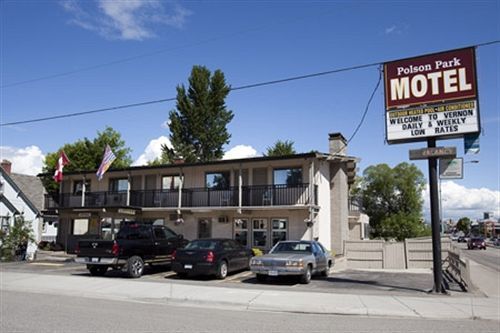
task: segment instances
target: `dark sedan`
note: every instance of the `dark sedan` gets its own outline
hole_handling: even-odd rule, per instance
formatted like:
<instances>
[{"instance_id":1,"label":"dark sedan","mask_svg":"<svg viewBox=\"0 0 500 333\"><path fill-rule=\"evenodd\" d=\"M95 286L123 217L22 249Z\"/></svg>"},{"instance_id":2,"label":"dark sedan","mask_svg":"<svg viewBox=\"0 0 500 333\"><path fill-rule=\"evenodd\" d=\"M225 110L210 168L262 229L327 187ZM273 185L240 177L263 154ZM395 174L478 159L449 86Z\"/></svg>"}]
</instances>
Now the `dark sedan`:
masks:
<instances>
[{"instance_id":1,"label":"dark sedan","mask_svg":"<svg viewBox=\"0 0 500 333\"><path fill-rule=\"evenodd\" d=\"M189 275L214 275L219 279L224 279L229 272L248 269L250 260L253 253L232 239L198 239L190 242L182 249L178 249L174 254L172 266L172 270L182 277Z\"/></svg>"},{"instance_id":2,"label":"dark sedan","mask_svg":"<svg viewBox=\"0 0 500 333\"><path fill-rule=\"evenodd\" d=\"M482 249L486 250L486 244L484 238L480 237L471 237L468 242L468 249L476 249L474 248Z\"/></svg>"}]
</instances>

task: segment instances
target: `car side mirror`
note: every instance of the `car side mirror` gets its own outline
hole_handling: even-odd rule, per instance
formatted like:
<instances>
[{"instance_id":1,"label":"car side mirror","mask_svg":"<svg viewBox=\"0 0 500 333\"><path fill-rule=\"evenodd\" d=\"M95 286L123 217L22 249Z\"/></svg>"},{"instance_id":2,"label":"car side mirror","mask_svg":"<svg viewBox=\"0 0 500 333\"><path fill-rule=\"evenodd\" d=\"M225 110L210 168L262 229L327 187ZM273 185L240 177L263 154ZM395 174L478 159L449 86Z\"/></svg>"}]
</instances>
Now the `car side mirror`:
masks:
<instances>
[{"instance_id":1,"label":"car side mirror","mask_svg":"<svg viewBox=\"0 0 500 333\"><path fill-rule=\"evenodd\" d=\"M184 238L182 234L178 234L177 237L178 240L183 240Z\"/></svg>"}]
</instances>

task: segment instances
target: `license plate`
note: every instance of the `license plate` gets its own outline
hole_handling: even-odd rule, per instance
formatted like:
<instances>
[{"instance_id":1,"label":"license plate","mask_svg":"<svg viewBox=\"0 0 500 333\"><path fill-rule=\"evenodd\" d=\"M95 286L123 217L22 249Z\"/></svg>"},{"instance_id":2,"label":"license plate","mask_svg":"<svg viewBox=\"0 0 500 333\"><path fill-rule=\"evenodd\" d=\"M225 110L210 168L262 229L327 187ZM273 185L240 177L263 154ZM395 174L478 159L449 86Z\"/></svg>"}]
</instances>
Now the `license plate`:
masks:
<instances>
[{"instance_id":1,"label":"license plate","mask_svg":"<svg viewBox=\"0 0 500 333\"><path fill-rule=\"evenodd\" d=\"M91 262L99 262L99 258L91 258Z\"/></svg>"},{"instance_id":2,"label":"license plate","mask_svg":"<svg viewBox=\"0 0 500 333\"><path fill-rule=\"evenodd\" d=\"M268 275L271 276L278 276L278 271L272 270L268 272Z\"/></svg>"},{"instance_id":3,"label":"license plate","mask_svg":"<svg viewBox=\"0 0 500 333\"><path fill-rule=\"evenodd\" d=\"M185 267L183 268L188 269L192 269L192 265L191 264L187 264L183 266Z\"/></svg>"}]
</instances>

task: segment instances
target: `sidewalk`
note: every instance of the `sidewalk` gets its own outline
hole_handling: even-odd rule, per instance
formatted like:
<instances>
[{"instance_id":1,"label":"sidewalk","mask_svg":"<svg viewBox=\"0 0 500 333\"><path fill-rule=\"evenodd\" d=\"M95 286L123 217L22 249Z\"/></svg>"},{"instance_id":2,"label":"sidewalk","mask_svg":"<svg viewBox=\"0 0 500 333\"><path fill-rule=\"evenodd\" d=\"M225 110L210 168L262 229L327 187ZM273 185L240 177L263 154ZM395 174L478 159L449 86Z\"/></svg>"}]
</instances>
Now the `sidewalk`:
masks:
<instances>
[{"instance_id":1,"label":"sidewalk","mask_svg":"<svg viewBox=\"0 0 500 333\"><path fill-rule=\"evenodd\" d=\"M500 320L500 298L496 297L491 298L464 296L427 295L423 297L359 295L287 291L282 291L187 285L169 282L161 283L124 279L94 278L78 276L65 276L43 275L28 273L0 272L0 290L41 293L93 298L123 300L164 304L177 304L185 306L206 306L240 310L349 315L404 317L442 319L477 319Z\"/></svg>"},{"instance_id":2,"label":"sidewalk","mask_svg":"<svg viewBox=\"0 0 500 333\"><path fill-rule=\"evenodd\" d=\"M64 262L72 262L74 259L75 255L68 254L64 251L51 251L37 250L36 257L36 261Z\"/></svg>"}]
</instances>

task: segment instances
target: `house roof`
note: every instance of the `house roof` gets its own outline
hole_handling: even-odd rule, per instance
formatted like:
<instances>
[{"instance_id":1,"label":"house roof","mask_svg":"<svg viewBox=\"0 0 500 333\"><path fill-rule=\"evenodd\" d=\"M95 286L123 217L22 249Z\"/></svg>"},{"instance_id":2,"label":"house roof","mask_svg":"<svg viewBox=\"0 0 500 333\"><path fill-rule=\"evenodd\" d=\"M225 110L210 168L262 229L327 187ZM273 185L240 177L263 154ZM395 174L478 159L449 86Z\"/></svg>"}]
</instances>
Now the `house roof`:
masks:
<instances>
[{"instance_id":1,"label":"house roof","mask_svg":"<svg viewBox=\"0 0 500 333\"><path fill-rule=\"evenodd\" d=\"M38 177L32 176L23 175L15 174L9 174L2 168L0 168L0 171L3 177L14 189L18 193L18 197L22 198L34 213L39 214L41 210L37 207L43 207L43 202L44 198L43 194L44 192L43 185L40 184L42 191L39 200L36 196L38 192L36 189L32 189L29 187L33 186L33 188L39 188L32 179ZM37 205L31 200L23 190L23 187L29 194L33 196L35 202L39 202ZM22 176L26 176L31 178L29 179L22 177L17 177L15 175ZM20 183L18 184L14 179L17 178Z\"/></svg>"},{"instance_id":2,"label":"house roof","mask_svg":"<svg viewBox=\"0 0 500 333\"><path fill-rule=\"evenodd\" d=\"M137 166L108 170L107 173L118 172L123 171L146 170L163 169L185 167L203 166L216 165L235 164L251 162L274 161L304 158L324 158L329 155L315 152L309 152L311 153L306 153L282 156L272 157L265 156L263 157L257 157L237 159L220 160L207 162L186 163L178 164L167 164L151 166ZM65 175L71 175L95 173L96 170L81 170L83 171L64 172ZM50 175L47 173L37 175L38 177Z\"/></svg>"},{"instance_id":3,"label":"house roof","mask_svg":"<svg viewBox=\"0 0 500 333\"><path fill-rule=\"evenodd\" d=\"M35 206L38 211L42 211L44 206L44 198L45 190L43 185L41 181L38 177L34 176L14 173L11 173L10 176L15 183L16 183L20 190L24 193L31 203Z\"/></svg>"}]
</instances>

